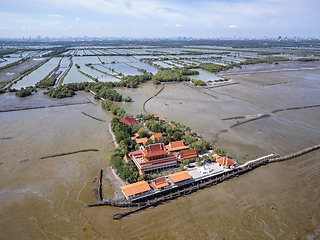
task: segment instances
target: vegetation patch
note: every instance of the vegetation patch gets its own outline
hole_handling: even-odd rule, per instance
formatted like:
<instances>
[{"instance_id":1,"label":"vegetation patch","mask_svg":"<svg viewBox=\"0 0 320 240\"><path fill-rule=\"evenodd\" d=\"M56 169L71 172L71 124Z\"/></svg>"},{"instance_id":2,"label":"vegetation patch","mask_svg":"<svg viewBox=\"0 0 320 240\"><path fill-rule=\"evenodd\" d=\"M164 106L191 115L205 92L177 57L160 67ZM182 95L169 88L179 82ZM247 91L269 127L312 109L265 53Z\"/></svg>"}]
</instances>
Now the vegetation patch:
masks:
<instances>
[{"instance_id":1,"label":"vegetation patch","mask_svg":"<svg viewBox=\"0 0 320 240\"><path fill-rule=\"evenodd\" d=\"M156 75L155 74L152 78L153 83L155 84L159 84L162 82L175 82L186 81L190 81L190 78L181 74L179 71L175 72L173 71L169 68L160 68Z\"/></svg>"},{"instance_id":2,"label":"vegetation patch","mask_svg":"<svg viewBox=\"0 0 320 240\"><path fill-rule=\"evenodd\" d=\"M20 97L20 98L28 96L32 94L32 89L33 91L32 87L28 88L22 88L16 92L16 96Z\"/></svg>"},{"instance_id":3,"label":"vegetation patch","mask_svg":"<svg viewBox=\"0 0 320 240\"><path fill-rule=\"evenodd\" d=\"M191 79L191 82L196 86L205 86L206 84L207 83L202 80Z\"/></svg>"}]
</instances>

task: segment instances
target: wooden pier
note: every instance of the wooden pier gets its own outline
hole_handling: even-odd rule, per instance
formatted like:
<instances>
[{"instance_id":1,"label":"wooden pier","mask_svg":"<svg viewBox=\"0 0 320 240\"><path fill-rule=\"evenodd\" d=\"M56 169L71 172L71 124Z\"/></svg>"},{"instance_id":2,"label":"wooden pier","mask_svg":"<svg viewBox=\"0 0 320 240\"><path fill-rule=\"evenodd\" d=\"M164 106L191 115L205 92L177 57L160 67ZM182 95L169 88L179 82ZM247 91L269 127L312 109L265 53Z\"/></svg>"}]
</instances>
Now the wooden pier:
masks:
<instances>
[{"instance_id":1,"label":"wooden pier","mask_svg":"<svg viewBox=\"0 0 320 240\"><path fill-rule=\"evenodd\" d=\"M132 202L120 202L109 200L102 200L102 185L102 169L100 170L99 183L99 188L98 192L101 200L97 203L93 204L89 204L88 207L105 206L113 206L121 208L120 212L113 214L113 219L118 220L128 215L150 207L154 207L161 204L168 202L176 198L186 195L190 194L197 191L217 184L222 182L242 175L254 169L266 164L276 162L282 161L297 157L302 155L319 149L320 145L316 145L295 153L281 157L272 154L253 160L246 162L246 163L228 171L220 172L216 174L206 176L200 179L195 180L187 183L183 185L176 185L171 188L156 192L146 195L140 197L132 200ZM128 211L122 211L124 207Z\"/></svg>"}]
</instances>

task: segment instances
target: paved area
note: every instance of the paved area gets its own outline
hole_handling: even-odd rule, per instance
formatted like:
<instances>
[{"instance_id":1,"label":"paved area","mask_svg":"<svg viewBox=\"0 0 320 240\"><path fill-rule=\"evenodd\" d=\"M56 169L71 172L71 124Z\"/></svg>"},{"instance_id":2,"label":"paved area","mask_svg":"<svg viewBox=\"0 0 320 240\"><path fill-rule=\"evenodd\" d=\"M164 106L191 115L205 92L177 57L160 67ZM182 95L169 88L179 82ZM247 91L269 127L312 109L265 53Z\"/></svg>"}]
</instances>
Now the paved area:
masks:
<instances>
[{"instance_id":1,"label":"paved area","mask_svg":"<svg viewBox=\"0 0 320 240\"><path fill-rule=\"evenodd\" d=\"M203 177L216 174L224 171L224 169L220 167L217 163L206 163L206 167L210 168L210 172L209 174L205 174L201 173L197 170L197 167L191 168L187 168L186 170L194 179L198 179Z\"/></svg>"}]
</instances>

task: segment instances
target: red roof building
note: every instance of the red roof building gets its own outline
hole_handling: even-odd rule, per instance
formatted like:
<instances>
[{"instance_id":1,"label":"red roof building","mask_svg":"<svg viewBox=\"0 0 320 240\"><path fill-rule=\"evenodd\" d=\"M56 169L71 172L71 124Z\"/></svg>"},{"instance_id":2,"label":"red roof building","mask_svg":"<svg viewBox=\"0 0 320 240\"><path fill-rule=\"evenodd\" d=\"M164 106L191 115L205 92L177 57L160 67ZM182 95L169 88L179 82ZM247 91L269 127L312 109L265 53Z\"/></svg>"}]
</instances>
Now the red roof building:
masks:
<instances>
[{"instance_id":1,"label":"red roof building","mask_svg":"<svg viewBox=\"0 0 320 240\"><path fill-rule=\"evenodd\" d=\"M195 162L198 157L199 157L197 149L189 149L187 150L182 150L178 155L179 162L180 161L189 160L189 162Z\"/></svg>"},{"instance_id":2,"label":"red roof building","mask_svg":"<svg viewBox=\"0 0 320 240\"><path fill-rule=\"evenodd\" d=\"M132 123L136 124L140 124L133 118L123 118L118 120L120 121L118 122L125 123L127 125L134 124Z\"/></svg>"},{"instance_id":3,"label":"red roof building","mask_svg":"<svg viewBox=\"0 0 320 240\"><path fill-rule=\"evenodd\" d=\"M128 200L141 196L150 192L151 190L151 189L149 185L146 181L140 181L135 183L126 185L121 187L122 192Z\"/></svg>"},{"instance_id":4,"label":"red roof building","mask_svg":"<svg viewBox=\"0 0 320 240\"><path fill-rule=\"evenodd\" d=\"M236 162L229 158L225 157L222 157L216 160L216 161L219 165L220 166L224 168L233 168L235 166Z\"/></svg>"},{"instance_id":5,"label":"red roof building","mask_svg":"<svg viewBox=\"0 0 320 240\"><path fill-rule=\"evenodd\" d=\"M136 143L139 144L143 144L143 145L147 142L148 138L139 138L135 139Z\"/></svg>"},{"instance_id":6,"label":"red roof building","mask_svg":"<svg viewBox=\"0 0 320 240\"><path fill-rule=\"evenodd\" d=\"M132 160L136 165L138 169L144 171L144 172L153 171L157 169L162 169L171 167L175 167L177 164L177 158L166 150L163 143L156 143L158 144L153 144L149 145L143 150L132 152L129 153L130 156Z\"/></svg>"},{"instance_id":7,"label":"red roof building","mask_svg":"<svg viewBox=\"0 0 320 240\"><path fill-rule=\"evenodd\" d=\"M160 133L156 133L154 134L149 138L152 139L154 142L155 140L155 139L163 137L162 136L162 134Z\"/></svg>"},{"instance_id":8,"label":"red roof building","mask_svg":"<svg viewBox=\"0 0 320 240\"><path fill-rule=\"evenodd\" d=\"M185 181L190 180L192 179L191 175L187 172L186 171L183 171L179 172L168 175L168 179L174 184L180 183Z\"/></svg>"},{"instance_id":9,"label":"red roof building","mask_svg":"<svg viewBox=\"0 0 320 240\"><path fill-rule=\"evenodd\" d=\"M183 141L173 141L175 142L170 142L169 144L165 146L168 151L171 152L178 152L184 150L189 149L189 147L184 145Z\"/></svg>"},{"instance_id":10,"label":"red roof building","mask_svg":"<svg viewBox=\"0 0 320 240\"><path fill-rule=\"evenodd\" d=\"M168 186L170 186L170 182L165 178L167 177L162 177L154 180L153 181L150 185L150 187L154 190L160 189L161 190L167 187Z\"/></svg>"}]
</instances>

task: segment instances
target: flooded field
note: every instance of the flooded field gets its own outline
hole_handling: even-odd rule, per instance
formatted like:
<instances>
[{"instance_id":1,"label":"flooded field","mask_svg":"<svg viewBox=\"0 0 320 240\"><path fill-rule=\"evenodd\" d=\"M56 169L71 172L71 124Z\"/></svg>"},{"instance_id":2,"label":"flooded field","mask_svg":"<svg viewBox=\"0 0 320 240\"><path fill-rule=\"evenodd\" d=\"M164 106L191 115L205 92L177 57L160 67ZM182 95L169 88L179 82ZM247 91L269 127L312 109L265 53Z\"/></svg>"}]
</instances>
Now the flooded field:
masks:
<instances>
[{"instance_id":1,"label":"flooded field","mask_svg":"<svg viewBox=\"0 0 320 240\"><path fill-rule=\"evenodd\" d=\"M113 64L103 64L103 66L105 66L111 69L114 69L116 72L121 73L125 75L140 75L143 73L138 72L137 69L134 68L129 66L124 63L117 63ZM129 62L129 60L126 61Z\"/></svg>"},{"instance_id":2,"label":"flooded field","mask_svg":"<svg viewBox=\"0 0 320 240\"><path fill-rule=\"evenodd\" d=\"M53 58L48 62L46 63L36 70L34 71L30 74L25 77L17 83L12 86L12 87L17 89L21 89L21 87L33 86L38 82L44 78L46 76L58 65L60 58Z\"/></svg>"},{"instance_id":3,"label":"flooded field","mask_svg":"<svg viewBox=\"0 0 320 240\"><path fill-rule=\"evenodd\" d=\"M32 59L33 58L29 59L25 62L16 66L13 66L3 70L0 73L0 81L4 81L9 79L13 77L14 75L18 74L24 70L31 68L45 60L47 58L36 58ZM17 58L16 60L18 60Z\"/></svg>"},{"instance_id":4,"label":"flooded field","mask_svg":"<svg viewBox=\"0 0 320 240\"><path fill-rule=\"evenodd\" d=\"M222 78L217 75L201 69L192 69L190 70L195 70L199 72L199 75L189 75L188 77L191 79L201 80L207 82L211 80L212 81L221 79Z\"/></svg>"},{"instance_id":5,"label":"flooded field","mask_svg":"<svg viewBox=\"0 0 320 240\"><path fill-rule=\"evenodd\" d=\"M320 152L316 151L298 158L261 167L245 175L172 201L163 205L134 214L117 221L112 220L112 214L121 210L113 207L97 207L87 208L85 204L97 202L92 189L98 186L97 178L101 167L104 171L103 180L103 195L109 197L119 194L119 183L108 168L110 154L115 148L107 125L114 116L100 107L100 101L94 100L92 93L78 92L74 98L52 99L44 95L42 90L24 98L17 98L14 93L0 94L0 193L1 231L3 239L316 239L320 237L319 190ZM135 115L142 112L155 113L169 121L177 121L189 126L204 138L227 150L228 155L241 163L272 153L286 155L320 143L320 128L319 85L320 63L281 62L277 64L260 64L232 69L220 75L240 84L212 88L199 88L185 82L156 85L149 81L138 88L115 88L124 97L130 96L134 101L115 103L124 108L129 115ZM149 65L137 61L140 57L100 56L101 61L105 61L107 66L125 74L139 74L136 69L123 63L142 68ZM88 63L102 64L96 56L75 56L72 64L78 64L81 70L103 81L112 78L83 65ZM160 54L182 52L180 48L153 49L93 49L96 54L102 51L112 53L148 53L155 51ZM59 58L55 58L28 76L28 84L58 63ZM73 66L63 83L90 81ZM197 69L201 74L189 77L206 81L220 79L216 75ZM77 54L93 54L86 48ZM62 65L68 66L70 59L64 58ZM146 101L164 87L156 97ZM103 121L92 119L88 115L93 116ZM88 98L96 102L97 106L91 103ZM20 108L36 108L16 111ZM190 50L200 49L192 46ZM112 61L120 62L111 65Z\"/></svg>"}]
</instances>

